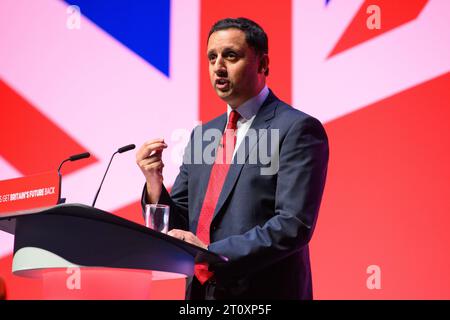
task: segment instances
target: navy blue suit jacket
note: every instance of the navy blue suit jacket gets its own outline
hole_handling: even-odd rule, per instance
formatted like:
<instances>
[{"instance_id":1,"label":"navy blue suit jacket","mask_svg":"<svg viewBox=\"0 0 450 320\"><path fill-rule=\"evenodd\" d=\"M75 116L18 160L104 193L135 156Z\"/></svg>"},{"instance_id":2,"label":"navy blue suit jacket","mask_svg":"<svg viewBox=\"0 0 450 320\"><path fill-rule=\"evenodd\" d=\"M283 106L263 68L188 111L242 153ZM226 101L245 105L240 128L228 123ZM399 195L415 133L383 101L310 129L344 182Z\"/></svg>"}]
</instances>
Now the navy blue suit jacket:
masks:
<instances>
[{"instance_id":1,"label":"navy blue suit jacket","mask_svg":"<svg viewBox=\"0 0 450 320\"><path fill-rule=\"evenodd\" d=\"M203 286L193 277L187 286L187 299L250 299L254 298L295 299L312 299L312 283L308 244L312 236L320 205L326 177L328 160L328 139L322 124L316 119L286 104L271 92L257 114L251 126L254 130L268 129L278 129L279 139L279 152L267 150L266 154L270 154L272 161L276 161L279 153L279 168L274 174L261 174L261 168L269 166L254 160L260 146L268 142L270 134L241 143L237 151L245 157L245 163L235 163L231 165L216 207L211 225L209 250L229 258L229 262L210 266L215 275L214 281ZM228 115L224 114L193 130L181 167L170 194L164 188L159 202L171 205L170 228L189 230L195 234L212 167L212 163L198 163L199 142L203 152L211 141L198 141L207 129L224 130ZM193 159L197 142L197 163ZM220 141L213 141L214 151Z\"/></svg>"}]
</instances>

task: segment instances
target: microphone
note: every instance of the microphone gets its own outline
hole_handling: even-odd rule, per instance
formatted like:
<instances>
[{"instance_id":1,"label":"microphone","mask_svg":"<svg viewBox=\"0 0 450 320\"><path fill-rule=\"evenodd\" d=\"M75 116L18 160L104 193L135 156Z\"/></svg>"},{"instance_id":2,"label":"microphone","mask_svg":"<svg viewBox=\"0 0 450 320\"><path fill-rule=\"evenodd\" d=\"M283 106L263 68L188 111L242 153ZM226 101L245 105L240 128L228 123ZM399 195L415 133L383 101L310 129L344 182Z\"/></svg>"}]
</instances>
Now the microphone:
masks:
<instances>
[{"instance_id":1,"label":"microphone","mask_svg":"<svg viewBox=\"0 0 450 320\"><path fill-rule=\"evenodd\" d=\"M118 149L117 151L118 153L122 153L135 149L135 145L134 144L130 144L125 146L124 146Z\"/></svg>"},{"instance_id":2,"label":"microphone","mask_svg":"<svg viewBox=\"0 0 450 320\"><path fill-rule=\"evenodd\" d=\"M86 158L90 157L90 153L88 152L84 152L86 153L76 154L78 155L72 155L70 158L69 156L70 161L75 161Z\"/></svg>"},{"instance_id":3,"label":"microphone","mask_svg":"<svg viewBox=\"0 0 450 320\"><path fill-rule=\"evenodd\" d=\"M59 182L60 196L61 194L61 168L65 162L70 161L75 161L90 157L90 153L88 152L83 153L74 155L73 155L66 159L61 162L59 166L57 171L59 176ZM64 203L66 199L64 198L59 198L58 203L58 204L63 203Z\"/></svg>"},{"instance_id":4,"label":"microphone","mask_svg":"<svg viewBox=\"0 0 450 320\"><path fill-rule=\"evenodd\" d=\"M112 155L108 165L101 182L94 199L92 205L92 207L94 207L100 191L112 161L114 157L117 153L122 153L135 149L135 145L133 144L129 144L131 145L127 145L120 148L115 152Z\"/></svg>"},{"instance_id":5,"label":"microphone","mask_svg":"<svg viewBox=\"0 0 450 320\"><path fill-rule=\"evenodd\" d=\"M86 152L84 153L73 155L66 159L62 161L58 168L58 174L61 175L60 172L60 170L63 164L68 161L76 161L82 159L91 157L89 152Z\"/></svg>"}]
</instances>

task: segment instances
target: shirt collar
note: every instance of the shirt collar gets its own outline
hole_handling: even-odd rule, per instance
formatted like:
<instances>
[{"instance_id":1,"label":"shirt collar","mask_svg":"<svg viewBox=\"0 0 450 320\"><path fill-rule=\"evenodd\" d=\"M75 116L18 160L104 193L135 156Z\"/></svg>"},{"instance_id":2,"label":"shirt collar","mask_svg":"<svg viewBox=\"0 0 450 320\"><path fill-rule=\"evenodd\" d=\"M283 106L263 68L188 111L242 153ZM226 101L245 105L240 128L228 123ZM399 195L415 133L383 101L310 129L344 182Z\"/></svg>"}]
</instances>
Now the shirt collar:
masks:
<instances>
[{"instance_id":1,"label":"shirt collar","mask_svg":"<svg viewBox=\"0 0 450 320\"><path fill-rule=\"evenodd\" d=\"M259 93L259 94L249 99L238 107L237 106L236 110L241 116L243 118L246 120L250 120L252 117L256 115L259 110L259 109L269 94L269 90L267 86L267 84ZM229 118L230 113L233 109L228 105L227 106L227 118Z\"/></svg>"}]
</instances>

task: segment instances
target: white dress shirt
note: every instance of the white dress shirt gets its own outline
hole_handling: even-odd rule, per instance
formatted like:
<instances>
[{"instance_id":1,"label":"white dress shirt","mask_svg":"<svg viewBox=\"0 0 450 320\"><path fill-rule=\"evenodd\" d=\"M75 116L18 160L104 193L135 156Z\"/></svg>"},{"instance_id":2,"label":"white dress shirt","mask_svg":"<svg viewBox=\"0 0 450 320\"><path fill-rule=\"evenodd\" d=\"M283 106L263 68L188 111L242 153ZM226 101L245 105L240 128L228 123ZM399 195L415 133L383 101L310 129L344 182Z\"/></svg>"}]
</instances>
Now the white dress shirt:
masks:
<instances>
[{"instance_id":1,"label":"white dress shirt","mask_svg":"<svg viewBox=\"0 0 450 320\"><path fill-rule=\"evenodd\" d=\"M269 90L266 85L260 92L260 93L242 104L235 109L241 116L237 122L236 143L233 155L234 156L240 144L244 138L254 119L257 113L269 94ZM233 109L227 104L227 125L228 123L230 114Z\"/></svg>"}]
</instances>

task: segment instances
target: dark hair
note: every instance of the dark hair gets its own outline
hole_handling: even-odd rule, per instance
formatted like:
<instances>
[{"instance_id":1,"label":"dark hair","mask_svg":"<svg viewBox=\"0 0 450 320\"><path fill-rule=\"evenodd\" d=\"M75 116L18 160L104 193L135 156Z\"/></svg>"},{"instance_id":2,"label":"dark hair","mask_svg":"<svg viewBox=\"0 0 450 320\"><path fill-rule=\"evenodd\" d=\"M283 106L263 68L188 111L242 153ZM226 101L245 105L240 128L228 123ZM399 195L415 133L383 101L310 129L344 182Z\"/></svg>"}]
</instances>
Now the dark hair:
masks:
<instances>
[{"instance_id":1,"label":"dark hair","mask_svg":"<svg viewBox=\"0 0 450 320\"><path fill-rule=\"evenodd\" d=\"M259 55L268 54L268 39L267 35L263 29L255 22L249 19L242 17L237 18L228 18L222 19L216 22L211 28L208 35L208 41L211 35L211 34L217 31L233 28L238 29L244 32L246 37L246 41L249 46L254 49L256 54ZM268 75L268 69L265 74Z\"/></svg>"}]
</instances>

